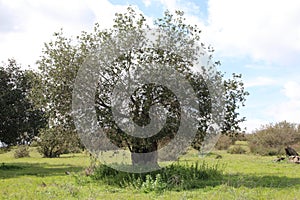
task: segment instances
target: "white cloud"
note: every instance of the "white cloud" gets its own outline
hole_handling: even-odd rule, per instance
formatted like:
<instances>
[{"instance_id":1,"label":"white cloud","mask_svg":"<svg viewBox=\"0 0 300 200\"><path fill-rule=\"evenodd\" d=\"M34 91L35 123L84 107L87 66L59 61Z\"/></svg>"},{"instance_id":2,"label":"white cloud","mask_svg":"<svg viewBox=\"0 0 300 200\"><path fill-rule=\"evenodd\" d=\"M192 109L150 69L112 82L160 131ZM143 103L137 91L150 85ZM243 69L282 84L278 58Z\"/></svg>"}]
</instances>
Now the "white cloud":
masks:
<instances>
[{"instance_id":1,"label":"white cloud","mask_svg":"<svg viewBox=\"0 0 300 200\"><path fill-rule=\"evenodd\" d=\"M201 19L200 14L201 9L206 9L204 8L199 8L201 7L197 4L189 0L181 1L183 0L155 0L158 1L163 6L164 10L168 10L172 13L173 13L177 10L184 11L185 15L184 17L186 18L188 23L200 25L203 27L204 27L203 19Z\"/></svg>"},{"instance_id":2,"label":"white cloud","mask_svg":"<svg viewBox=\"0 0 300 200\"><path fill-rule=\"evenodd\" d=\"M41 53L43 47L43 43L47 42L51 39L53 32L57 31L61 28L64 28L64 32L68 35L77 35L84 30L91 30L95 22L99 23L101 28L107 28L111 27L116 12L125 12L128 6L126 5L115 5L106 0L97 1L91 0L84 1L82 0L66 0L62 1L56 0L18 0L14 1L6 0L0 0L0 21L3 26L0 26L0 41L1 45L0 52L0 61L4 61L13 57L23 65L33 65ZM188 11L192 10L197 8L190 3L188 4L174 0L169 1L163 0L156 0L161 2L166 8L173 11L177 9ZM192 15L187 15L189 22L195 24L201 23L200 19ZM151 4L152 0L143 0L146 6ZM147 21L151 23L153 19L146 16ZM136 6L135 9L138 13L143 13Z\"/></svg>"},{"instance_id":3,"label":"white cloud","mask_svg":"<svg viewBox=\"0 0 300 200\"><path fill-rule=\"evenodd\" d=\"M147 7L149 7L151 4L151 0L143 0L144 5Z\"/></svg>"},{"instance_id":4,"label":"white cloud","mask_svg":"<svg viewBox=\"0 0 300 200\"><path fill-rule=\"evenodd\" d=\"M285 101L273 106L267 110L268 114L273 117L276 121L281 121L286 120L290 122L299 123L300 123L300 83L298 82L292 81L288 81L290 82L285 83L283 87L282 92L285 96L286 97L286 101Z\"/></svg>"},{"instance_id":5,"label":"white cloud","mask_svg":"<svg viewBox=\"0 0 300 200\"><path fill-rule=\"evenodd\" d=\"M43 43L49 41L53 33L63 27L66 33L73 35L79 34L82 30L90 28L92 26L94 17L92 12L84 1L74 0L56 1L46 0L42 1L34 0L19 0L15 1L1 1L1 7L10 11L10 13L5 13L9 16L0 16L6 20L5 17L11 16L11 13L18 13L17 17L13 19L13 23L7 25L9 31L0 31L0 38L1 45L0 54L0 60L4 61L9 58L13 57L23 65L33 65L41 53L43 47ZM19 31L15 31L16 27L20 27ZM9 28L10 25L13 28Z\"/></svg>"},{"instance_id":6,"label":"white cloud","mask_svg":"<svg viewBox=\"0 0 300 200\"><path fill-rule=\"evenodd\" d=\"M300 1L296 0L282 1L241 0L228 0L224 1L220 0L209 0L209 30L207 30L211 41L219 52L223 55L230 56L250 56L255 59L262 60L272 63L273 62L283 64L291 63L298 59L299 62L300 44Z\"/></svg>"},{"instance_id":7,"label":"white cloud","mask_svg":"<svg viewBox=\"0 0 300 200\"><path fill-rule=\"evenodd\" d=\"M48 42L52 38L52 34L62 28L64 29L64 33L69 36L76 36L83 30L87 31L91 30L95 22L99 22L102 28L106 28L111 27L116 12L122 12L126 10L127 6L113 5L107 0L96 1L90 0L86 1L80 0L66 0L62 1L56 0L45 0L41 1L37 0L18 0L14 1L6 0L0 0L0 40L1 45L0 52L0 61L5 61L9 58L13 57L19 62L26 66L34 64L41 54L44 42ZM5 22L4 30L1 26ZM3 10L8 12L1 12Z\"/></svg>"},{"instance_id":8,"label":"white cloud","mask_svg":"<svg viewBox=\"0 0 300 200\"><path fill-rule=\"evenodd\" d=\"M250 80L246 80L245 82L245 86L249 88L249 87L266 86L271 86L279 83L278 82L278 81L270 77L257 77L254 79Z\"/></svg>"},{"instance_id":9,"label":"white cloud","mask_svg":"<svg viewBox=\"0 0 300 200\"><path fill-rule=\"evenodd\" d=\"M165 6L165 8L171 11L175 11L175 10L180 8L181 7L183 6L180 6L177 0L159 0L161 4Z\"/></svg>"},{"instance_id":10,"label":"white cloud","mask_svg":"<svg viewBox=\"0 0 300 200\"><path fill-rule=\"evenodd\" d=\"M113 23L113 19L115 18L115 13L120 12L125 12L128 6L126 5L114 5L107 0L96 1L94 0L88 0L86 1L90 8L96 16L96 20L100 25L103 28L107 28L111 27Z\"/></svg>"},{"instance_id":11,"label":"white cloud","mask_svg":"<svg viewBox=\"0 0 300 200\"><path fill-rule=\"evenodd\" d=\"M260 119L253 118L251 119L247 119L247 121L243 122L241 125L242 131L245 127L246 129L246 133L252 133L256 130L258 129L263 125L270 123L270 121L268 121Z\"/></svg>"},{"instance_id":12,"label":"white cloud","mask_svg":"<svg viewBox=\"0 0 300 200\"><path fill-rule=\"evenodd\" d=\"M200 17L201 8L190 1L172 0L157 0L167 9L171 11L178 9L186 12L186 17L189 23L199 25L203 31L203 35L204 43L212 44L221 56L237 57L249 57L255 60L261 60L268 64L276 64L285 66L296 62L300 62L299 53L300 55L300 19L300 1L296 0L290 0L285 2L279 1L243 0L229 0L225 1L219 0L208 0L208 24L204 27L205 22Z\"/></svg>"},{"instance_id":13,"label":"white cloud","mask_svg":"<svg viewBox=\"0 0 300 200\"><path fill-rule=\"evenodd\" d=\"M298 83L294 81L288 81L284 86L284 87L282 91L283 92L285 96L292 100L300 100L300 83Z\"/></svg>"},{"instance_id":14,"label":"white cloud","mask_svg":"<svg viewBox=\"0 0 300 200\"><path fill-rule=\"evenodd\" d=\"M267 70L272 70L277 68L277 66L270 65L258 64L247 64L243 66L246 68L256 70L262 70L260 69Z\"/></svg>"},{"instance_id":15,"label":"white cloud","mask_svg":"<svg viewBox=\"0 0 300 200\"><path fill-rule=\"evenodd\" d=\"M284 120L295 123L300 123L300 118L299 120L300 112L300 101L298 100L290 100L288 101L275 106L270 109L269 110L269 115L273 117L275 120L276 121L282 121Z\"/></svg>"}]
</instances>

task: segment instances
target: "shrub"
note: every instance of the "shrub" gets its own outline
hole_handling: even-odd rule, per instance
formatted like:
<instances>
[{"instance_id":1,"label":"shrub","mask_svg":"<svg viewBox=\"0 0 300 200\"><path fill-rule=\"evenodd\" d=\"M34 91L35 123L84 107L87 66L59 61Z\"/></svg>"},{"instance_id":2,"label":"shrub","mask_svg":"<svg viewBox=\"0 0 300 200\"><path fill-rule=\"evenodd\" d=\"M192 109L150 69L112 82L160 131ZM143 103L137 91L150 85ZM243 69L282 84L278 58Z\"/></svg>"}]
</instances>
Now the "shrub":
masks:
<instances>
[{"instance_id":1,"label":"shrub","mask_svg":"<svg viewBox=\"0 0 300 200\"><path fill-rule=\"evenodd\" d=\"M298 126L298 127L294 124L284 121L275 124L271 124L263 126L258 130L252 134L248 136L249 146L252 153L263 155L279 155L284 154L284 148L287 146L292 146L300 142L299 125Z\"/></svg>"},{"instance_id":2,"label":"shrub","mask_svg":"<svg viewBox=\"0 0 300 200\"><path fill-rule=\"evenodd\" d=\"M15 150L14 157L17 158L30 157L29 153L29 149L28 146L24 145L21 145Z\"/></svg>"},{"instance_id":3,"label":"shrub","mask_svg":"<svg viewBox=\"0 0 300 200\"><path fill-rule=\"evenodd\" d=\"M251 153L258 154L263 156L267 156L282 155L284 154L284 148L280 148L278 149L270 147L267 147L262 145L250 143L249 146Z\"/></svg>"},{"instance_id":4,"label":"shrub","mask_svg":"<svg viewBox=\"0 0 300 200\"><path fill-rule=\"evenodd\" d=\"M240 145L234 145L230 147L227 152L231 154L245 154L247 151L244 146Z\"/></svg>"},{"instance_id":5,"label":"shrub","mask_svg":"<svg viewBox=\"0 0 300 200\"><path fill-rule=\"evenodd\" d=\"M71 132L59 126L54 127L40 130L39 140L38 143L38 152L44 156L50 158L59 157L61 154L68 153L78 152L79 146L80 146L78 138Z\"/></svg>"},{"instance_id":6,"label":"shrub","mask_svg":"<svg viewBox=\"0 0 300 200\"><path fill-rule=\"evenodd\" d=\"M61 155L64 148L64 142L59 131L53 128L48 128L50 129L42 129L40 132L40 141L38 141L38 152L44 156L45 157L50 157L50 158L54 157L58 157Z\"/></svg>"}]
</instances>

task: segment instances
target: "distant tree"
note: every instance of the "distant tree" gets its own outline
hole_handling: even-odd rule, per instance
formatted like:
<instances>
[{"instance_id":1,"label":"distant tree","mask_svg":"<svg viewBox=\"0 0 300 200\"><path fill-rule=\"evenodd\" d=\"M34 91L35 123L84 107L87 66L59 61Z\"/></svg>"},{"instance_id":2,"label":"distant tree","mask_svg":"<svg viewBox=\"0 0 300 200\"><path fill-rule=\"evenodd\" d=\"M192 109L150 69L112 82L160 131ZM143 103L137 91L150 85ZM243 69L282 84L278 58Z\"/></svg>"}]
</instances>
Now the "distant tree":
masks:
<instances>
[{"instance_id":1,"label":"distant tree","mask_svg":"<svg viewBox=\"0 0 300 200\"><path fill-rule=\"evenodd\" d=\"M75 151L82 147L77 133L76 132L71 113L72 97L72 90L77 71L84 59L83 53L79 47L73 45L71 39L68 39L63 36L62 31L58 33L54 33L56 40L45 44L42 56L37 62L39 73L35 78L34 87L30 95L36 108L44 110L49 120L46 128L42 130L38 140L39 152L45 157L58 157L63 153Z\"/></svg>"},{"instance_id":2,"label":"distant tree","mask_svg":"<svg viewBox=\"0 0 300 200\"><path fill-rule=\"evenodd\" d=\"M299 125L285 121L284 121L273 124L270 124L262 126L261 128L257 130L252 134L248 136L248 139L251 152L256 153L263 155L270 155L283 154L284 152L284 148L290 145L294 145L300 142L300 134Z\"/></svg>"},{"instance_id":3,"label":"distant tree","mask_svg":"<svg viewBox=\"0 0 300 200\"><path fill-rule=\"evenodd\" d=\"M22 70L15 60L10 59L7 64L3 64L3 66L0 66L0 141L8 145L14 145L18 144L31 142L34 136L37 136L39 129L45 126L46 122L46 119L42 110L36 109L34 108L32 103L28 97L28 95L32 87L31 78L36 75L33 71L27 70Z\"/></svg>"},{"instance_id":4,"label":"distant tree","mask_svg":"<svg viewBox=\"0 0 300 200\"><path fill-rule=\"evenodd\" d=\"M161 103L169 111L168 124L157 136L143 139L132 137L118 128L112 116L111 103L109 97L112 93L113 87L118 80L120 73L139 66L136 64L158 63L173 66L186 77L196 92L200 110L202 117L201 123L197 125L199 130L193 143L194 148L199 149L208 129L211 109L210 105L211 101L208 89L201 74L191 70L191 64L195 55L191 55L184 58L177 56L176 52L168 51L158 48L147 48L143 46L143 37L133 40L141 45L139 49L135 49L120 56L112 65L105 68L105 73L100 78L100 83L95 96L95 106L99 124L104 127L110 140L120 148L128 149L133 153L144 153L156 151L159 145L166 143L173 138L178 128L178 120L180 116L178 101L172 92L166 88L152 84L142 85L132 94L130 106L133 119L136 124L143 126L149 123L149 108L157 103ZM144 16L136 13L132 8L128 8L127 14L116 14L113 28L101 31L97 23L92 33L84 32L74 40L64 36L62 31L54 34L55 40L45 44L43 54L38 62L40 73L40 83L35 86L37 105L45 109L50 119L49 128L53 129L57 128L65 130L65 141L78 143L69 138L77 138L71 109L72 93L77 72L79 68L90 54L94 52L106 41L111 41L116 44L130 31L145 33L149 27ZM221 72L217 72L215 76L210 78L216 81L220 81L226 92L220 95L226 100L222 110L225 114L224 121L221 125L221 131L225 134L235 133L240 131L239 123L246 120L238 114L239 107L244 105L245 98L248 94L244 89L240 74L233 74L232 79L224 80ZM176 48L184 53L193 48L196 42L200 42L200 30L196 27L184 23L183 12L178 11L175 16L168 11L163 18L157 20L155 24L158 29L169 31L172 38L182 44ZM132 160L133 164L141 164L133 155ZM149 158L154 164L158 161L156 156ZM213 49L208 46L208 52L212 53ZM218 65L221 63L217 62L212 65ZM207 74L212 73L208 70Z\"/></svg>"}]
</instances>

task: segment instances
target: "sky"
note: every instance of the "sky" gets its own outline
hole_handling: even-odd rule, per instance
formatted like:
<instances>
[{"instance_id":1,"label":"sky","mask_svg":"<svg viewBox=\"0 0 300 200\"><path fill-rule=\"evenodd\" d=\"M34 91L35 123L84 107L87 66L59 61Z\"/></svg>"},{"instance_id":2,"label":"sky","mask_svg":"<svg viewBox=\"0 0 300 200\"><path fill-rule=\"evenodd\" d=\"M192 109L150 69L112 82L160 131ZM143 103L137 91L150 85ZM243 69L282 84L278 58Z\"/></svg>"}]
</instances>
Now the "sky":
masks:
<instances>
[{"instance_id":1,"label":"sky","mask_svg":"<svg viewBox=\"0 0 300 200\"><path fill-rule=\"evenodd\" d=\"M53 33L63 28L65 33L69 36L76 36L82 31L91 31L97 21L103 29L111 27L115 12L125 12L128 5L132 5L135 9L144 14L149 21L162 16L166 9L171 11L180 10L184 11L188 23L198 25L202 31L202 42L215 48L214 60L220 60L222 64L219 69L229 77L233 73L241 73L247 91L251 94L247 97L246 106L240 110L241 116L245 116L247 120L241 126L247 128L247 132L251 133L265 124L274 123L285 120L294 123L300 123L300 7L300 0L273 1L265 0L41 0L0 0L0 62L14 57L22 66L36 68L35 63L41 54L44 43L53 39Z\"/></svg>"}]
</instances>

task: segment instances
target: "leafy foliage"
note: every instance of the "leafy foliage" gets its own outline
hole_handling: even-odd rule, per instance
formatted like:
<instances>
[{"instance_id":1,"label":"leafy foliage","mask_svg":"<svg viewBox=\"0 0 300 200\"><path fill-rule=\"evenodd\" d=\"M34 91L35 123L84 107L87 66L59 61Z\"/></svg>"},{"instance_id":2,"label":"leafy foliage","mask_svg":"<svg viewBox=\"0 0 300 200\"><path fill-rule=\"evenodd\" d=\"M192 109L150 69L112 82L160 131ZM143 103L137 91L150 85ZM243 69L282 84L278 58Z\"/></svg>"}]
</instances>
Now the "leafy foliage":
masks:
<instances>
[{"instance_id":1,"label":"leafy foliage","mask_svg":"<svg viewBox=\"0 0 300 200\"><path fill-rule=\"evenodd\" d=\"M72 151L81 147L80 141L76 132L71 112L72 98L72 90L77 71L80 65L82 64L84 57L81 55L82 51L72 44L72 40L65 38L61 30L61 32L54 33L56 40L45 44L43 54L37 63L39 68L39 74L35 77L34 88L30 94L31 98L34 102L36 108L44 110L49 120L48 125L41 133L39 136L40 139L38 143L40 145L39 152L46 157L57 157L64 152Z\"/></svg>"},{"instance_id":2,"label":"leafy foliage","mask_svg":"<svg viewBox=\"0 0 300 200\"><path fill-rule=\"evenodd\" d=\"M0 67L0 141L5 143L8 145L12 145L31 142L32 139L38 134L38 130L46 125L46 119L42 110L34 108L32 102L28 97L29 92L31 91L32 85L31 79L36 75L33 71L25 70L21 70L20 66L15 62L17 61L10 59L12 60L8 60L8 64L3 67Z\"/></svg>"}]
</instances>

